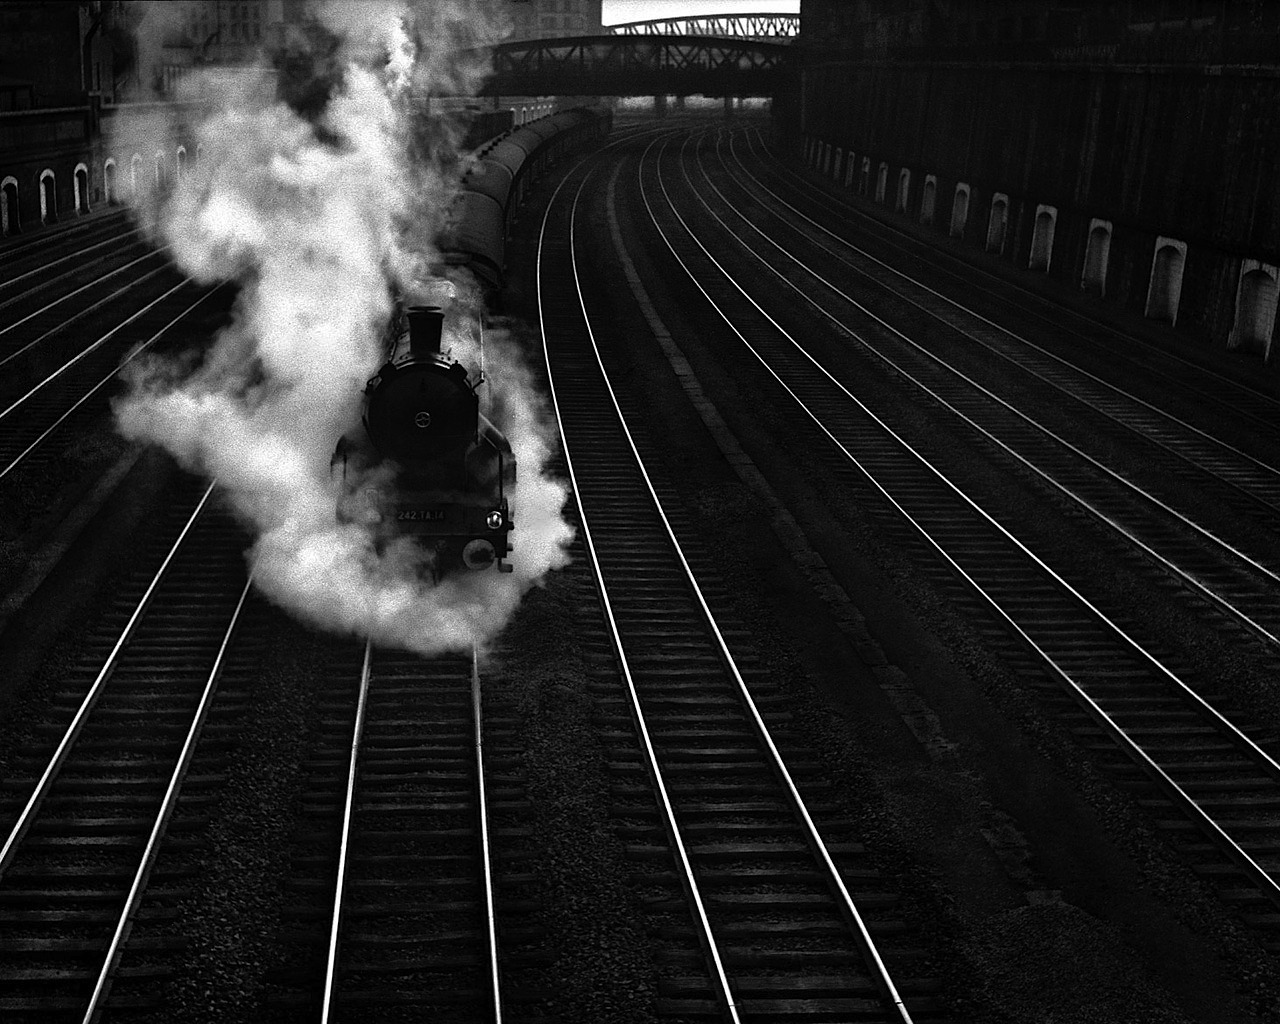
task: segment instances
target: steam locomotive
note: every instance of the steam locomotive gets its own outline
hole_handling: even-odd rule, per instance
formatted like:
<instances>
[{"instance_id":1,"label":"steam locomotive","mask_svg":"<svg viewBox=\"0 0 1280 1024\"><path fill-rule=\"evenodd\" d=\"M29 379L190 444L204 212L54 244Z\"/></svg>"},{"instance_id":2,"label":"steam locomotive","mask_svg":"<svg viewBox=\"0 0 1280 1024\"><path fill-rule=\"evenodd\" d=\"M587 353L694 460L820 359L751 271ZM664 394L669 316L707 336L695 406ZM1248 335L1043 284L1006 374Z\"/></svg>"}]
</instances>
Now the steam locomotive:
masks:
<instances>
[{"instance_id":1,"label":"steam locomotive","mask_svg":"<svg viewBox=\"0 0 1280 1024\"><path fill-rule=\"evenodd\" d=\"M437 579L459 569L480 570L496 565L499 572L510 572L511 497L516 481L516 461L506 437L482 414L476 390L483 381L469 378L467 368L440 351L444 314L439 308L418 306L407 308L408 333L395 340L386 362L366 386L362 430L340 440L333 464L348 484L372 479L378 482L349 492L339 516L368 523L381 544L403 536L411 537L432 555L432 570Z\"/></svg>"},{"instance_id":2,"label":"steam locomotive","mask_svg":"<svg viewBox=\"0 0 1280 1024\"><path fill-rule=\"evenodd\" d=\"M467 368L441 352L443 312L434 306L407 309L408 333L392 340L388 359L365 387L363 426L340 440L331 465L345 483L339 518L367 523L382 547L407 536L431 554L431 572L438 578L463 569L511 571L512 498L516 477L516 461L507 438L481 411L477 389L483 381L469 378ZM441 250L446 266L467 269L490 305L500 306L505 282L505 249L510 220L534 180L563 156L601 140L611 127L611 112L606 108L582 108L559 113L502 134L479 150L452 208Z\"/></svg>"}]
</instances>

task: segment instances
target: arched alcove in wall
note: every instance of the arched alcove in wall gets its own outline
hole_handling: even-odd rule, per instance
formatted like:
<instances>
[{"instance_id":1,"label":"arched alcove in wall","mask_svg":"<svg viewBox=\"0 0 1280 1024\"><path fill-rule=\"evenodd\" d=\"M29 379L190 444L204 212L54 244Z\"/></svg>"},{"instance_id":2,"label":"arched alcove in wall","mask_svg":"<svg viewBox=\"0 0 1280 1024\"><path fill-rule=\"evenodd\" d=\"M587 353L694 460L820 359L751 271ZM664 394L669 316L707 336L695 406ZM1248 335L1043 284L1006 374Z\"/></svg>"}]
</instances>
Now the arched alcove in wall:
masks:
<instances>
[{"instance_id":1,"label":"arched alcove in wall","mask_svg":"<svg viewBox=\"0 0 1280 1024\"><path fill-rule=\"evenodd\" d=\"M140 175L142 163L142 157L136 152L132 157L130 163L130 181L131 199L135 201L139 198L139 189L141 185Z\"/></svg>"},{"instance_id":2,"label":"arched alcove in wall","mask_svg":"<svg viewBox=\"0 0 1280 1024\"><path fill-rule=\"evenodd\" d=\"M1280 292L1277 282L1278 269L1255 260L1246 260L1242 265L1236 300L1236 315L1228 341L1228 348L1259 354L1265 360L1269 359L1276 318L1278 296Z\"/></svg>"},{"instance_id":3,"label":"arched alcove in wall","mask_svg":"<svg viewBox=\"0 0 1280 1024\"><path fill-rule=\"evenodd\" d=\"M1051 206L1041 205L1037 207L1028 268L1047 273L1051 264L1053 242L1056 226L1057 209Z\"/></svg>"},{"instance_id":4,"label":"arched alcove in wall","mask_svg":"<svg viewBox=\"0 0 1280 1024\"><path fill-rule=\"evenodd\" d=\"M895 199L895 212L905 212L908 204L910 180L911 174L910 170L904 167L900 171Z\"/></svg>"},{"instance_id":5,"label":"arched alcove in wall","mask_svg":"<svg viewBox=\"0 0 1280 1024\"><path fill-rule=\"evenodd\" d=\"M967 223L967 217L970 198L970 187L964 183L958 183L955 191L949 231L950 237L962 237Z\"/></svg>"},{"instance_id":6,"label":"arched alcove in wall","mask_svg":"<svg viewBox=\"0 0 1280 1024\"><path fill-rule=\"evenodd\" d=\"M46 168L40 173L39 182L39 194L41 210L41 222L50 223L57 221L56 178L52 169Z\"/></svg>"},{"instance_id":7,"label":"arched alcove in wall","mask_svg":"<svg viewBox=\"0 0 1280 1024\"><path fill-rule=\"evenodd\" d=\"M859 183L858 193L860 196L868 194L871 166L871 162L869 157L864 157L862 164L862 168Z\"/></svg>"},{"instance_id":8,"label":"arched alcove in wall","mask_svg":"<svg viewBox=\"0 0 1280 1024\"><path fill-rule=\"evenodd\" d=\"M884 203L887 186L888 170L888 164L885 162L881 162L878 171L874 198L877 203Z\"/></svg>"},{"instance_id":9,"label":"arched alcove in wall","mask_svg":"<svg viewBox=\"0 0 1280 1024\"><path fill-rule=\"evenodd\" d=\"M1185 261L1186 243L1160 236L1155 243L1145 314L1150 319L1176 324Z\"/></svg>"},{"instance_id":10,"label":"arched alcove in wall","mask_svg":"<svg viewBox=\"0 0 1280 1024\"><path fill-rule=\"evenodd\" d=\"M73 178L74 205L77 213L84 214L90 212L89 195L88 169L85 164L79 162L74 169Z\"/></svg>"},{"instance_id":11,"label":"arched alcove in wall","mask_svg":"<svg viewBox=\"0 0 1280 1024\"><path fill-rule=\"evenodd\" d=\"M0 183L0 234L7 235L20 233L20 220L18 183L16 178L12 176L6 176Z\"/></svg>"},{"instance_id":12,"label":"arched alcove in wall","mask_svg":"<svg viewBox=\"0 0 1280 1024\"><path fill-rule=\"evenodd\" d=\"M937 187L936 176L932 175L926 175L921 195L920 224L932 225L935 216Z\"/></svg>"},{"instance_id":13,"label":"arched alcove in wall","mask_svg":"<svg viewBox=\"0 0 1280 1024\"><path fill-rule=\"evenodd\" d=\"M989 218L988 228L985 248L989 252L999 254L1003 251L1006 233L1008 210L1008 197L1003 194L997 193L993 195Z\"/></svg>"},{"instance_id":14,"label":"arched alcove in wall","mask_svg":"<svg viewBox=\"0 0 1280 1024\"><path fill-rule=\"evenodd\" d=\"M1112 223L1094 218L1091 222L1080 288L1101 295L1105 295L1105 284L1112 233Z\"/></svg>"},{"instance_id":15,"label":"arched alcove in wall","mask_svg":"<svg viewBox=\"0 0 1280 1024\"><path fill-rule=\"evenodd\" d=\"M186 171L186 164L187 152L186 147L181 145L177 147L175 155L175 176L177 181L181 181L185 175Z\"/></svg>"}]
</instances>

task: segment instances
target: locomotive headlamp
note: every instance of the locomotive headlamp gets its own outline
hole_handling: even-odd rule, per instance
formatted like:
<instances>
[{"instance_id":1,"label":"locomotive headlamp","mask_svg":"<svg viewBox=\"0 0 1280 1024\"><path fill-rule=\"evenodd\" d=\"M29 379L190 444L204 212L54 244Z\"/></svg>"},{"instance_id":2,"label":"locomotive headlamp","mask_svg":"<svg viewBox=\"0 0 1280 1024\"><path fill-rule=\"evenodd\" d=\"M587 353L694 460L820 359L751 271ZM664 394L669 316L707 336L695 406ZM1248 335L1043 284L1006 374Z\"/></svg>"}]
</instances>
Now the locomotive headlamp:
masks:
<instances>
[{"instance_id":1,"label":"locomotive headlamp","mask_svg":"<svg viewBox=\"0 0 1280 1024\"><path fill-rule=\"evenodd\" d=\"M504 519L501 511L495 510L488 513L486 517L486 524L489 529L494 530L500 529L503 525Z\"/></svg>"}]
</instances>

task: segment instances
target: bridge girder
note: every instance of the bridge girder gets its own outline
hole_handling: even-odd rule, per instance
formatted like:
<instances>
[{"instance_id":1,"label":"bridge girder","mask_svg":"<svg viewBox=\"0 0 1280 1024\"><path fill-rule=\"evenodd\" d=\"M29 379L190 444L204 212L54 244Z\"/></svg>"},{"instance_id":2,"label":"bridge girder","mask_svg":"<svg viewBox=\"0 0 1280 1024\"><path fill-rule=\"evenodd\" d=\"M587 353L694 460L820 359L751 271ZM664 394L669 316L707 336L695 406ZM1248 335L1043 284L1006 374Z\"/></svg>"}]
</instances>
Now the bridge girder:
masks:
<instances>
[{"instance_id":1,"label":"bridge girder","mask_svg":"<svg viewBox=\"0 0 1280 1024\"><path fill-rule=\"evenodd\" d=\"M615 24L608 27L611 32L618 35L670 35L767 40L790 39L799 35L800 19L799 14L758 12L750 14L720 14L667 18Z\"/></svg>"},{"instance_id":2,"label":"bridge girder","mask_svg":"<svg viewBox=\"0 0 1280 1024\"><path fill-rule=\"evenodd\" d=\"M615 36L611 35L532 40L502 44L492 49L494 72L481 91L481 95L737 95L773 95L779 90L792 48L787 44L696 36Z\"/></svg>"}]
</instances>

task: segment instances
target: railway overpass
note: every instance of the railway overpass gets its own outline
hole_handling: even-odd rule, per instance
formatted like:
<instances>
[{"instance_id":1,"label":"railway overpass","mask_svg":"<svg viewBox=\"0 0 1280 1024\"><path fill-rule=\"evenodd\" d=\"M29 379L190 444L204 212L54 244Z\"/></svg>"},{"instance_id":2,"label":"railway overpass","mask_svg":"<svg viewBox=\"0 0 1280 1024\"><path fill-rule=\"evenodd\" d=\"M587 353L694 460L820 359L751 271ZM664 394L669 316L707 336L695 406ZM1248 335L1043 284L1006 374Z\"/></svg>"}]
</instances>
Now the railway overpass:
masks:
<instances>
[{"instance_id":1,"label":"railway overpass","mask_svg":"<svg viewBox=\"0 0 1280 1024\"><path fill-rule=\"evenodd\" d=\"M481 91L481 95L583 95L638 96L650 95L773 96L782 88L790 67L791 45L772 41L655 33L642 35L613 35L572 37L511 42L491 48L494 72Z\"/></svg>"},{"instance_id":2,"label":"railway overpass","mask_svg":"<svg viewBox=\"0 0 1280 1024\"><path fill-rule=\"evenodd\" d=\"M799 34L800 18L799 14L758 12L754 13L727 13L663 18L614 24L608 27L613 34L626 36L645 35L707 36L711 37L782 42L795 38Z\"/></svg>"}]
</instances>

